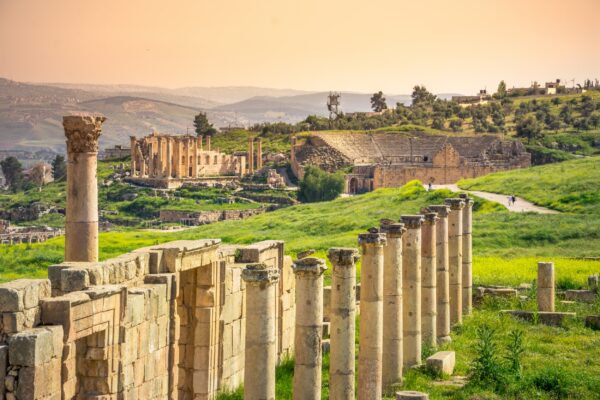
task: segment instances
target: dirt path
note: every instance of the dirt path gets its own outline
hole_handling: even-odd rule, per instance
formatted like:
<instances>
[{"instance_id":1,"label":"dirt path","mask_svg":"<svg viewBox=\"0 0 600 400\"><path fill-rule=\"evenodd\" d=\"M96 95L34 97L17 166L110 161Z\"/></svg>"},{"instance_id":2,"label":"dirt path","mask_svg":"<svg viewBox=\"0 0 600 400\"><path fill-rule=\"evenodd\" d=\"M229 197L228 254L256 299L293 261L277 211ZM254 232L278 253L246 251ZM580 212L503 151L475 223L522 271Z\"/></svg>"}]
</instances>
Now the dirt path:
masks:
<instances>
[{"instance_id":1,"label":"dirt path","mask_svg":"<svg viewBox=\"0 0 600 400\"><path fill-rule=\"evenodd\" d=\"M477 191L472 191L460 189L456 184L447 184L445 185L433 185L433 189L438 189L443 188L458 192L462 191L482 198L502 204L511 212L534 212L542 214L556 214L559 212L544 207L538 206L530 202L519 197L516 197L516 201L514 205L508 206L508 195Z\"/></svg>"}]
</instances>

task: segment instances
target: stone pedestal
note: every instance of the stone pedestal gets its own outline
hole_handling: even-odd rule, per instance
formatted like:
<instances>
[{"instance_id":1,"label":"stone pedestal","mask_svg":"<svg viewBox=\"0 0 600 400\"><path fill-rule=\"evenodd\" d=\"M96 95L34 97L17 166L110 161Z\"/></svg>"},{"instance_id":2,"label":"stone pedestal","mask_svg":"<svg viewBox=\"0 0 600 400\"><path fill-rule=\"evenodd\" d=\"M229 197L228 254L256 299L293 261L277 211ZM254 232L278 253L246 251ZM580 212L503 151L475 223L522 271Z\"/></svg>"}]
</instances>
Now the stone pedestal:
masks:
<instances>
[{"instance_id":1,"label":"stone pedestal","mask_svg":"<svg viewBox=\"0 0 600 400\"><path fill-rule=\"evenodd\" d=\"M450 206L451 210L448 219L449 269L449 291L450 307L450 324L454 325L462 323L462 230L462 211L465 205L464 200L457 198L446 199L445 203Z\"/></svg>"},{"instance_id":2,"label":"stone pedestal","mask_svg":"<svg viewBox=\"0 0 600 400\"><path fill-rule=\"evenodd\" d=\"M386 235L379 233L377 229L372 228L369 232L358 236L358 241L361 248L362 256L361 283L359 350L358 395L358 400L380 400L382 395L382 354L383 324L383 270L384 264L383 247L386 243Z\"/></svg>"},{"instance_id":3,"label":"stone pedestal","mask_svg":"<svg viewBox=\"0 0 600 400\"><path fill-rule=\"evenodd\" d=\"M101 133L101 127L106 118L100 116L66 116L62 119L67 142L67 191L65 237L65 261L80 261L91 262L98 261L98 203L97 180L97 165L98 139Z\"/></svg>"},{"instance_id":4,"label":"stone pedestal","mask_svg":"<svg viewBox=\"0 0 600 400\"><path fill-rule=\"evenodd\" d=\"M424 218L421 214L412 216L402 216L401 221L405 226L407 230L403 238L403 359L404 367L407 368L421 364L421 348L422 344L421 317L421 229Z\"/></svg>"},{"instance_id":5,"label":"stone pedestal","mask_svg":"<svg viewBox=\"0 0 600 400\"><path fill-rule=\"evenodd\" d=\"M356 271L355 262L358 257L358 250L351 248L333 248L328 250L328 258L332 266L332 277L330 314L330 365L329 396L330 400L354 400L355 370L355 329L356 307Z\"/></svg>"},{"instance_id":6,"label":"stone pedestal","mask_svg":"<svg viewBox=\"0 0 600 400\"><path fill-rule=\"evenodd\" d=\"M448 223L449 207L445 205L432 205L427 208L437 213L438 219L436 226L436 315L436 330L438 343L442 344L450 341L450 316L449 293L449 268L448 245Z\"/></svg>"},{"instance_id":7,"label":"stone pedestal","mask_svg":"<svg viewBox=\"0 0 600 400\"><path fill-rule=\"evenodd\" d=\"M461 194L460 198L464 200L465 206L463 210L462 237L462 282L463 292L462 301L463 315L470 315L472 312L472 300L473 296L472 289L472 216L473 200L469 198L466 194Z\"/></svg>"},{"instance_id":8,"label":"stone pedestal","mask_svg":"<svg viewBox=\"0 0 600 400\"><path fill-rule=\"evenodd\" d=\"M383 219L380 231L386 234L387 242L383 249L384 255L383 313L383 346L384 350L382 361L382 380L384 390L391 385L402 381L403 353L402 330L402 237L405 231L403 224Z\"/></svg>"},{"instance_id":9,"label":"stone pedestal","mask_svg":"<svg viewBox=\"0 0 600 400\"><path fill-rule=\"evenodd\" d=\"M422 339L423 343L433 348L437 345L437 330L436 321L437 309L436 286L437 280L436 271L437 267L436 246L436 224L438 220L437 214L426 209L420 211L425 215L425 221L422 227L421 268L421 317Z\"/></svg>"},{"instance_id":10,"label":"stone pedestal","mask_svg":"<svg viewBox=\"0 0 600 400\"><path fill-rule=\"evenodd\" d=\"M275 400L275 373L277 358L276 335L276 313L275 309L276 297L276 284L279 279L278 271L274 268L269 267L264 264L250 264L242 271L242 277L246 284L246 323L245 346L244 385L244 400Z\"/></svg>"},{"instance_id":11,"label":"stone pedestal","mask_svg":"<svg viewBox=\"0 0 600 400\"><path fill-rule=\"evenodd\" d=\"M293 398L298 399L316 400L321 398L322 337L323 309L323 273L326 269L325 260L309 257L294 261L293 267L296 278L296 315L295 338L295 361L293 383Z\"/></svg>"},{"instance_id":12,"label":"stone pedestal","mask_svg":"<svg viewBox=\"0 0 600 400\"><path fill-rule=\"evenodd\" d=\"M538 262L537 295L538 307L538 311L549 312L555 312L555 290L554 267L554 262Z\"/></svg>"}]
</instances>

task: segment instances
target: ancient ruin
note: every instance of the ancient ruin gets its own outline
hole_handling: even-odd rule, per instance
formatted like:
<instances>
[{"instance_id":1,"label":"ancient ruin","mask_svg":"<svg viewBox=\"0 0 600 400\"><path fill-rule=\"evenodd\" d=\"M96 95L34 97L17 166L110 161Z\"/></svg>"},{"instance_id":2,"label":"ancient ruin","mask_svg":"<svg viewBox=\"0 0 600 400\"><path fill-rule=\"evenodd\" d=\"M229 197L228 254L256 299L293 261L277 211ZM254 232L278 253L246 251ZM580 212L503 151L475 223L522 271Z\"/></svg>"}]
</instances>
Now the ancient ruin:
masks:
<instances>
[{"instance_id":1,"label":"ancient ruin","mask_svg":"<svg viewBox=\"0 0 600 400\"><path fill-rule=\"evenodd\" d=\"M518 141L504 140L492 135L462 136L438 136L419 132L377 133L331 132L314 132L299 145L297 138L292 138L291 161L292 171L300 180L303 176L306 165L315 165L330 172L351 167L351 172L345 175L346 184L345 193L362 193L385 187L399 187L411 180L417 179L425 183L441 184L454 183L463 178L471 178L497 171L528 167L531 163L531 156Z\"/></svg>"},{"instance_id":2,"label":"ancient ruin","mask_svg":"<svg viewBox=\"0 0 600 400\"><path fill-rule=\"evenodd\" d=\"M262 168L262 143L261 138L249 138L248 151L245 155L229 155L211 148L211 136L201 137L189 135L164 135L155 131L150 135L139 139L131 136L131 174L129 181L143 185L162 188L178 188L185 183L204 182L230 182L234 176L238 178L248 174L252 174ZM256 141L256 151L254 146Z\"/></svg>"}]
</instances>

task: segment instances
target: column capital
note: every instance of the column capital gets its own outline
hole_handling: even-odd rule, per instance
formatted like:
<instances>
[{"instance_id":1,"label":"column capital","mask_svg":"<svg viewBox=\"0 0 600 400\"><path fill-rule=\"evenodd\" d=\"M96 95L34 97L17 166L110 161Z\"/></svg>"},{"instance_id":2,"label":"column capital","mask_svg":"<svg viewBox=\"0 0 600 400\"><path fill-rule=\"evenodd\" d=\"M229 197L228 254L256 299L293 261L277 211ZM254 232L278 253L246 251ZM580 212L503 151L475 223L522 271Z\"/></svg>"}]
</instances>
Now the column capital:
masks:
<instances>
[{"instance_id":1,"label":"column capital","mask_svg":"<svg viewBox=\"0 0 600 400\"><path fill-rule=\"evenodd\" d=\"M369 228L368 233L358 234L358 241L359 245L385 245L387 241L387 237L385 233L380 233L377 228Z\"/></svg>"},{"instance_id":2,"label":"column capital","mask_svg":"<svg viewBox=\"0 0 600 400\"><path fill-rule=\"evenodd\" d=\"M67 142L67 153L98 153L98 139L101 134L102 124L106 119L104 116L96 115L72 115L63 117L63 125Z\"/></svg>"},{"instance_id":3,"label":"column capital","mask_svg":"<svg viewBox=\"0 0 600 400\"><path fill-rule=\"evenodd\" d=\"M265 283L269 284L277 282L279 278L279 272L274 268L267 265L263 263L257 263L253 264L248 264L242 272L242 278L245 282L252 283Z\"/></svg>"},{"instance_id":4,"label":"column capital","mask_svg":"<svg viewBox=\"0 0 600 400\"><path fill-rule=\"evenodd\" d=\"M392 238L400 238L406 232L406 228L405 228L403 223L397 222L387 219L381 219L380 222L380 232L385 233L387 237Z\"/></svg>"},{"instance_id":5,"label":"column capital","mask_svg":"<svg viewBox=\"0 0 600 400\"><path fill-rule=\"evenodd\" d=\"M328 251L327 256L332 265L337 266L354 267L355 263L359 258L359 251L354 248L330 248Z\"/></svg>"},{"instance_id":6,"label":"column capital","mask_svg":"<svg viewBox=\"0 0 600 400\"><path fill-rule=\"evenodd\" d=\"M422 208L420 212L424 215L425 219L425 224L433 225L434 224L439 220L438 216L436 212L428 208Z\"/></svg>"},{"instance_id":7,"label":"column capital","mask_svg":"<svg viewBox=\"0 0 600 400\"><path fill-rule=\"evenodd\" d=\"M402 215L400 221L409 229L415 229L420 228L422 224L424 221L424 216L422 215Z\"/></svg>"},{"instance_id":8,"label":"column capital","mask_svg":"<svg viewBox=\"0 0 600 400\"><path fill-rule=\"evenodd\" d=\"M445 199L445 204L449 206L451 210L459 210L463 209L465 205L465 201L463 199L459 198L447 198L449 199Z\"/></svg>"},{"instance_id":9,"label":"column capital","mask_svg":"<svg viewBox=\"0 0 600 400\"><path fill-rule=\"evenodd\" d=\"M325 261L321 259L313 257L308 257L300 259L294 261L293 268L294 273L298 275L311 275L315 277L320 276L327 268Z\"/></svg>"},{"instance_id":10,"label":"column capital","mask_svg":"<svg viewBox=\"0 0 600 400\"><path fill-rule=\"evenodd\" d=\"M459 193L459 198L463 200L465 203L465 207L472 207L474 203L474 200L468 196L469 195L465 193L461 193L460 195Z\"/></svg>"},{"instance_id":11,"label":"column capital","mask_svg":"<svg viewBox=\"0 0 600 400\"><path fill-rule=\"evenodd\" d=\"M443 218L448 217L450 211L450 207L447 205L431 205L426 208L436 213L439 218Z\"/></svg>"}]
</instances>

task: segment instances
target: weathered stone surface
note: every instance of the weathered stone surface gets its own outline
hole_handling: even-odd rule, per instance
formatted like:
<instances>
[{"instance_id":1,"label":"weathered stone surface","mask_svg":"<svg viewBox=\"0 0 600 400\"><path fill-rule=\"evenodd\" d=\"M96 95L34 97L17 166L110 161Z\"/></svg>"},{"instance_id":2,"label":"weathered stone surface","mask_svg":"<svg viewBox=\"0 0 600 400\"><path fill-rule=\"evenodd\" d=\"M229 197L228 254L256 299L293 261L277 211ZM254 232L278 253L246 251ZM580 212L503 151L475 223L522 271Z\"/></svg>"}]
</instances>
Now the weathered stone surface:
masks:
<instances>
[{"instance_id":1,"label":"weathered stone surface","mask_svg":"<svg viewBox=\"0 0 600 400\"><path fill-rule=\"evenodd\" d=\"M420 392L414 391L402 391L396 393L396 400L428 400L429 398L428 394Z\"/></svg>"},{"instance_id":2,"label":"weathered stone surface","mask_svg":"<svg viewBox=\"0 0 600 400\"><path fill-rule=\"evenodd\" d=\"M518 318L531 322L535 321L537 319L541 323L545 325L555 326L560 327L562 326L566 318L574 318L576 315L576 313L568 312L537 312L522 310L501 310L500 313L507 313L512 315Z\"/></svg>"},{"instance_id":3,"label":"weathered stone surface","mask_svg":"<svg viewBox=\"0 0 600 400\"><path fill-rule=\"evenodd\" d=\"M35 328L30 330L18 333L10 337L8 342L9 346L9 360L11 365L27 366L34 367L49 362L51 358L62 354L62 348L63 330L62 326L49 326L47 327Z\"/></svg>"},{"instance_id":4,"label":"weathered stone surface","mask_svg":"<svg viewBox=\"0 0 600 400\"><path fill-rule=\"evenodd\" d=\"M598 295L595 291L591 290L566 290L564 294L567 301L572 301L588 303L594 303L598 297Z\"/></svg>"},{"instance_id":5,"label":"weathered stone surface","mask_svg":"<svg viewBox=\"0 0 600 400\"><path fill-rule=\"evenodd\" d=\"M31 280L29 279L18 279L0 285L0 312L15 312L39 306L39 300L50 296L50 282L46 279Z\"/></svg>"},{"instance_id":6,"label":"weathered stone surface","mask_svg":"<svg viewBox=\"0 0 600 400\"><path fill-rule=\"evenodd\" d=\"M442 351L436 353L428 358L426 361L428 368L438 373L444 373L442 374L452 375L454 370L455 364L455 351Z\"/></svg>"}]
</instances>

